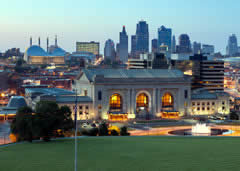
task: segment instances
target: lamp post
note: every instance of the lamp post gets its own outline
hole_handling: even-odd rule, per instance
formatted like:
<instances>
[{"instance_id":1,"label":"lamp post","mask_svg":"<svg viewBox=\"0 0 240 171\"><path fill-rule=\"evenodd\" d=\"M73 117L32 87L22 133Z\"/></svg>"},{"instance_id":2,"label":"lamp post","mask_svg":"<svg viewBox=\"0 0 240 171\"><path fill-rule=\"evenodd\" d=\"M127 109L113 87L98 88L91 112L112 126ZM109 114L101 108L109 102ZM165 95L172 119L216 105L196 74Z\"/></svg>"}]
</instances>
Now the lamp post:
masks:
<instances>
[{"instance_id":1,"label":"lamp post","mask_svg":"<svg viewBox=\"0 0 240 171\"><path fill-rule=\"evenodd\" d=\"M76 94L75 95L75 160L74 171L77 171L77 101L78 103L77 98L77 90L75 90Z\"/></svg>"}]
</instances>

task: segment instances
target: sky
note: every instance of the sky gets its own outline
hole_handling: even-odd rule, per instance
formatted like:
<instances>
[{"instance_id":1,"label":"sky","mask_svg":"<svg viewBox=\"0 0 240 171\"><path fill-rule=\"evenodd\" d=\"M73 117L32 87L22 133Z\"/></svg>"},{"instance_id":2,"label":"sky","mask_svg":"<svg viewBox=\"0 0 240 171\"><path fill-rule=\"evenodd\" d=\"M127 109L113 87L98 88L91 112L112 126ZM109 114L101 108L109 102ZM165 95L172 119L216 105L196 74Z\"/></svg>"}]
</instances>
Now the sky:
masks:
<instances>
[{"instance_id":1,"label":"sky","mask_svg":"<svg viewBox=\"0 0 240 171\"><path fill-rule=\"evenodd\" d=\"M141 20L145 20L149 25L149 30L150 40L157 37L157 29L162 25L172 29L174 36L175 34L178 41L179 34L186 33L190 36L191 42L196 41L205 44L210 44L215 45L216 51L225 52L228 36L234 32L240 40L240 24L239 20L240 16L239 10L240 0L6 0L1 2L0 19L0 51L2 52L9 48L17 47L24 51L29 45L29 37L33 36L33 43L36 44L39 36L41 37L41 46L46 49L46 39L49 35L51 45L53 44L55 35L58 35L58 45L69 52L75 51L76 41L96 41L100 42L100 48L102 53L105 41L110 38L114 40L115 44L119 41L119 33L125 24L126 30L129 37L129 46L130 44L130 37L136 33L136 24Z\"/></svg>"}]
</instances>

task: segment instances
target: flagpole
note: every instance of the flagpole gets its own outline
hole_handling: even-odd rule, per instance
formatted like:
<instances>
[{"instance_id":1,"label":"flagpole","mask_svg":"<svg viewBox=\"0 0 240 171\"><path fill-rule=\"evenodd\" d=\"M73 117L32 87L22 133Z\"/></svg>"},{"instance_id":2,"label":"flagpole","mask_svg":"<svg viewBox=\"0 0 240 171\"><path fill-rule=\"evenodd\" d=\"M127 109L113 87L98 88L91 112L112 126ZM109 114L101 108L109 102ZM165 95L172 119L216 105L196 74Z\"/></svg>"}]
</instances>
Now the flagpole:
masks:
<instances>
[{"instance_id":1,"label":"flagpole","mask_svg":"<svg viewBox=\"0 0 240 171\"><path fill-rule=\"evenodd\" d=\"M77 91L76 89L75 102L75 167L74 171L77 171Z\"/></svg>"}]
</instances>

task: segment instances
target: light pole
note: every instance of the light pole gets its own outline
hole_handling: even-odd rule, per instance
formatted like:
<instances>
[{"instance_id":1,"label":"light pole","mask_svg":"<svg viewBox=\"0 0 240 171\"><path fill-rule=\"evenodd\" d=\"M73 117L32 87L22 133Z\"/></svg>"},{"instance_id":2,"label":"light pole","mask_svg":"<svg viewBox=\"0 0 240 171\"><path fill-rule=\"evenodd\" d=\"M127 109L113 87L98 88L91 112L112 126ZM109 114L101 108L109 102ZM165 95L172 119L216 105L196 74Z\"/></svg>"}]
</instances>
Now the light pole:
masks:
<instances>
[{"instance_id":1,"label":"light pole","mask_svg":"<svg viewBox=\"0 0 240 171\"><path fill-rule=\"evenodd\" d=\"M77 90L75 90L76 94L75 95L75 164L74 171L77 171L77 102L78 104L77 97Z\"/></svg>"}]
</instances>

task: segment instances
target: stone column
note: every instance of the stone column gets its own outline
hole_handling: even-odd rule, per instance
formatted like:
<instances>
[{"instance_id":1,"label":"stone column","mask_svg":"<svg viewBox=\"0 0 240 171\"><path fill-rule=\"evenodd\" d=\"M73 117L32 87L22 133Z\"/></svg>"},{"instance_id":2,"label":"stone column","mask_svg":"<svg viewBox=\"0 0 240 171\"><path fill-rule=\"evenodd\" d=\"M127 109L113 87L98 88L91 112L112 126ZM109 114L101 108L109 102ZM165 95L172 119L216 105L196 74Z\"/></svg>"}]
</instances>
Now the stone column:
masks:
<instances>
[{"instance_id":1,"label":"stone column","mask_svg":"<svg viewBox=\"0 0 240 171\"><path fill-rule=\"evenodd\" d=\"M131 112L131 89L128 89L127 92L127 113L130 114Z\"/></svg>"},{"instance_id":2,"label":"stone column","mask_svg":"<svg viewBox=\"0 0 240 171\"><path fill-rule=\"evenodd\" d=\"M152 103L152 113L155 117L156 113L156 103L157 105L156 100L156 95L157 91L156 93L156 88L153 89Z\"/></svg>"},{"instance_id":3,"label":"stone column","mask_svg":"<svg viewBox=\"0 0 240 171\"><path fill-rule=\"evenodd\" d=\"M135 102L136 104L135 100L136 96L135 98L136 94L135 89L132 89L131 94L131 112L132 114L136 114L136 112L135 105L136 107Z\"/></svg>"}]
</instances>

